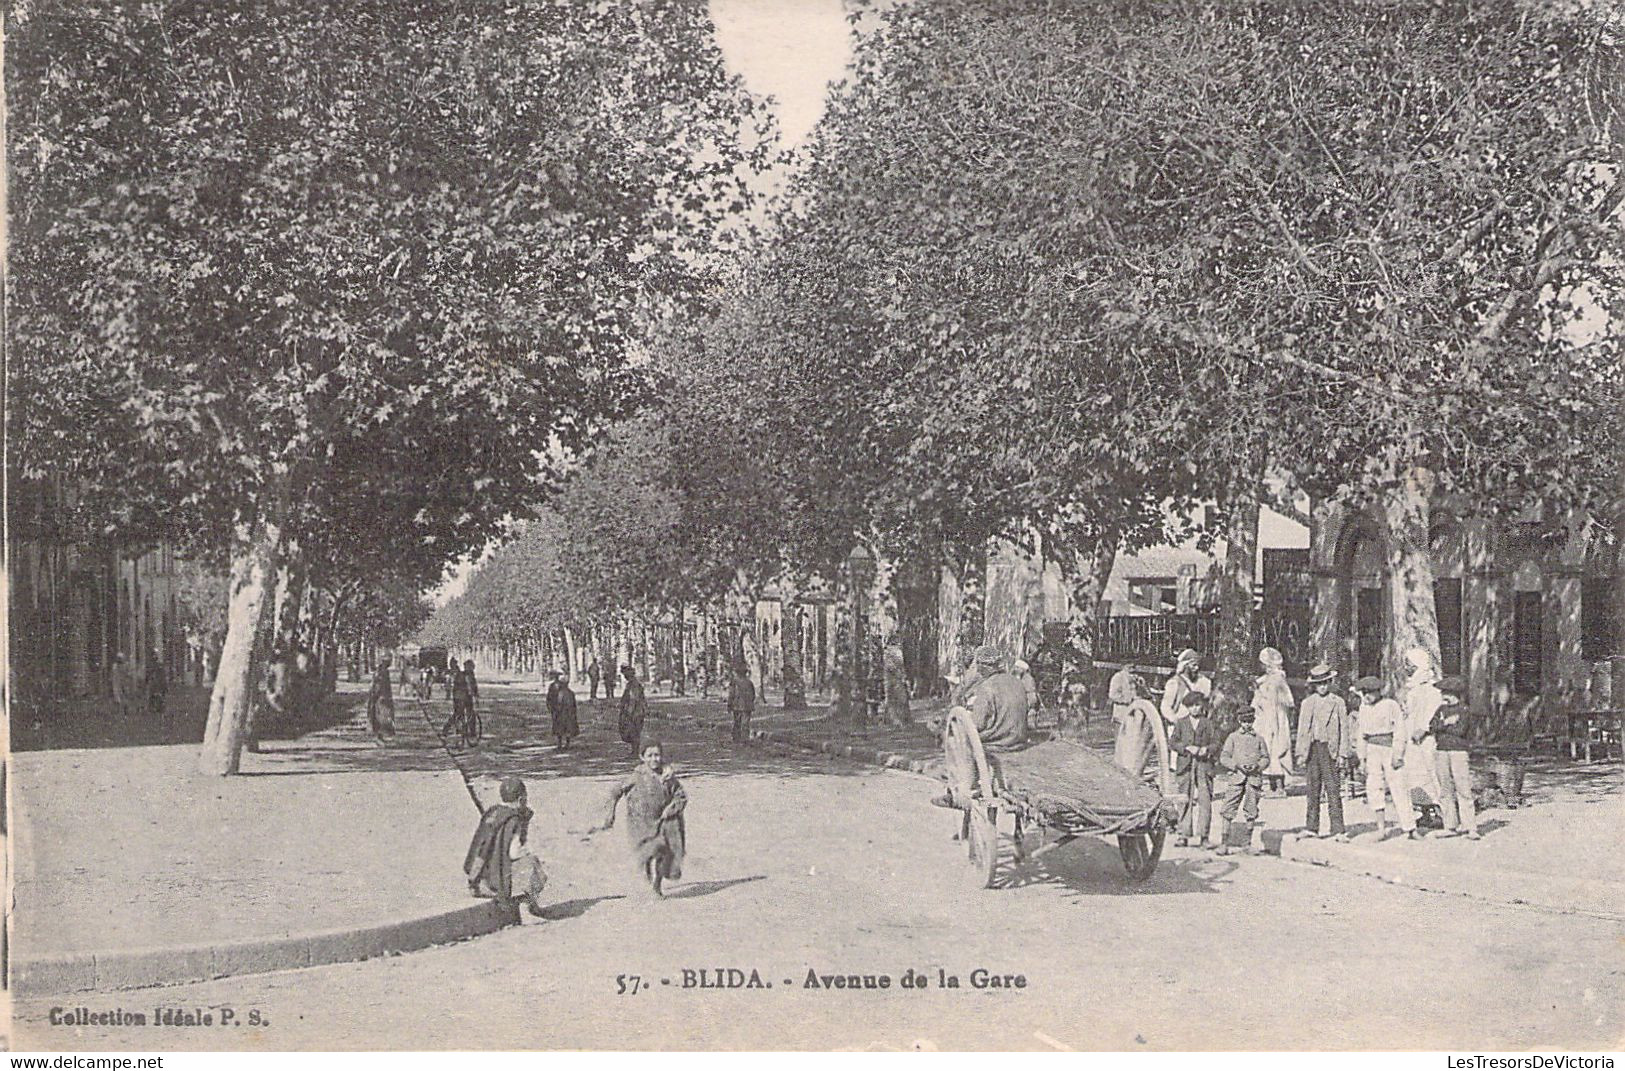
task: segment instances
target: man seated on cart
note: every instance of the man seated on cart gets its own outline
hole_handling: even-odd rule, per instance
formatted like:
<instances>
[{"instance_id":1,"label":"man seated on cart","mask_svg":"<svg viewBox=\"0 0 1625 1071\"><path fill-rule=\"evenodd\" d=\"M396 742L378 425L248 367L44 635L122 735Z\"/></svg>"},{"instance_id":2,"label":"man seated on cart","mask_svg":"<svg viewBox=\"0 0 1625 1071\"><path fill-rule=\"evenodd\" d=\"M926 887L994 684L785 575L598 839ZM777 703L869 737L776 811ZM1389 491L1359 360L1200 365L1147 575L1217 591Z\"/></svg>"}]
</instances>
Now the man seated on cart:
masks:
<instances>
[{"instance_id":1,"label":"man seated on cart","mask_svg":"<svg viewBox=\"0 0 1625 1071\"><path fill-rule=\"evenodd\" d=\"M979 678L967 696L965 704L978 731L984 748L989 751L1013 751L1025 745L1028 731L1029 697L1023 681L1004 667L1002 655L997 647L987 645L977 649L975 657Z\"/></svg>"},{"instance_id":2,"label":"man seated on cart","mask_svg":"<svg viewBox=\"0 0 1625 1071\"><path fill-rule=\"evenodd\" d=\"M974 658L974 684L958 698L953 707L966 710L982 741L995 781L1001 773L995 753L1016 751L1027 744L1029 705L1026 690L1021 680L1004 668L1002 656L998 648L988 645L977 648ZM945 793L931 801L938 806L954 807L956 803Z\"/></svg>"}]
</instances>

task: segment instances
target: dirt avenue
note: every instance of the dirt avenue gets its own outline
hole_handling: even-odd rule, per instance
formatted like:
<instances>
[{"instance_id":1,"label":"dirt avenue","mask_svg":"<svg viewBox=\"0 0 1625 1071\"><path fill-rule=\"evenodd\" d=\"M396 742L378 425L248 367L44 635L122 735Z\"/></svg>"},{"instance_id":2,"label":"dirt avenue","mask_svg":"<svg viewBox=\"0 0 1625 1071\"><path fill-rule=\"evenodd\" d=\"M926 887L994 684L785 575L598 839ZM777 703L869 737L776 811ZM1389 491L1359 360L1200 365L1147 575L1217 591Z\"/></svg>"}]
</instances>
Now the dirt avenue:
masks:
<instances>
[{"instance_id":1,"label":"dirt avenue","mask_svg":"<svg viewBox=\"0 0 1625 1071\"><path fill-rule=\"evenodd\" d=\"M587 1048L637 1044L661 1048L1232 1048L1329 1047L1456 1048L1612 1047L1625 1033L1625 993L1618 961L1600 953L1625 938L1624 924L1408 890L1337 870L1171 848L1148 882L1129 882L1113 845L1093 837L1001 862L996 889L969 888L951 814L929 805L933 781L822 757L726 746L717 704L656 700L653 720L690 793L688 864L663 901L648 900L624 865L621 847L572 835L600 804L614 726L610 706L584 707L582 744L563 754L527 746L547 726L537 693L487 684L488 741L460 757L479 791L499 772L522 771L531 789L539 850L550 871L546 918L485 937L401 956L153 990L137 1006L260 1009L271 1027L166 1033L165 1047L443 1048L478 1037L493 1047ZM130 1047L152 1044L153 1028L50 1026L59 998L18 1003L19 1044ZM1324 1013L1296 1014L1307 993L1325 993ZM418 993L458 994L426 1015ZM455 889L457 859L446 859L446 884ZM132 1003L102 994L85 1006Z\"/></svg>"}]
</instances>

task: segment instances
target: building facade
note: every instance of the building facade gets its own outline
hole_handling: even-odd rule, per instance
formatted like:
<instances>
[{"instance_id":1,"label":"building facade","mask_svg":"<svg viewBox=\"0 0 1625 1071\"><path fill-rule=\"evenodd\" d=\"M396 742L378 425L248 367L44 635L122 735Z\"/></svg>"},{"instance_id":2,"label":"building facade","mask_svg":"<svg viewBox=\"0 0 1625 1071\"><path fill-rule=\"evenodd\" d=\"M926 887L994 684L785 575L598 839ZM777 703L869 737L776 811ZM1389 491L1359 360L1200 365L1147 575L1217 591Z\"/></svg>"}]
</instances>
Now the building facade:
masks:
<instances>
[{"instance_id":1,"label":"building facade","mask_svg":"<svg viewBox=\"0 0 1625 1071\"><path fill-rule=\"evenodd\" d=\"M1470 704L1490 717L1502 736L1563 732L1563 716L1572 711L1622 705L1625 681L1615 681L1616 667L1625 666L1625 628L1621 628L1621 584L1625 566L1619 547L1595 536L1583 518L1557 529L1535 517L1506 521L1473 514L1460 500L1440 499L1434 503L1430 536L1443 673L1464 676ZM1376 675L1397 683L1402 655L1392 634L1393 601L1389 583L1391 540L1380 512L1325 504L1313 510L1309 569L1314 591L1310 620L1312 650L1348 676Z\"/></svg>"}]
</instances>

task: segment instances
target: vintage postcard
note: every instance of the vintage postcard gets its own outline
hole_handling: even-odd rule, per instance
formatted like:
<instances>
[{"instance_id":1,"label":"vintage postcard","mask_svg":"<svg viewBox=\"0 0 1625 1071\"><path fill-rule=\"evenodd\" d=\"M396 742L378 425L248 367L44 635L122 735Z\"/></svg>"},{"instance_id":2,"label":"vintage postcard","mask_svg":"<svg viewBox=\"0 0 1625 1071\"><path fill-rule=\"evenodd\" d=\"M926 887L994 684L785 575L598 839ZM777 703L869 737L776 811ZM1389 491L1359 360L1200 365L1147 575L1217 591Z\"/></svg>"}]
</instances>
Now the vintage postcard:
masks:
<instances>
[{"instance_id":1,"label":"vintage postcard","mask_svg":"<svg viewBox=\"0 0 1625 1071\"><path fill-rule=\"evenodd\" d=\"M462 2L13 0L5 17L5 965L11 1050L42 1052L565 1050L1447 1051L1606 1054L1625 1038L1625 373L1620 350L1625 252L1625 12L1608 0L1172 0L469 0Z\"/></svg>"}]
</instances>

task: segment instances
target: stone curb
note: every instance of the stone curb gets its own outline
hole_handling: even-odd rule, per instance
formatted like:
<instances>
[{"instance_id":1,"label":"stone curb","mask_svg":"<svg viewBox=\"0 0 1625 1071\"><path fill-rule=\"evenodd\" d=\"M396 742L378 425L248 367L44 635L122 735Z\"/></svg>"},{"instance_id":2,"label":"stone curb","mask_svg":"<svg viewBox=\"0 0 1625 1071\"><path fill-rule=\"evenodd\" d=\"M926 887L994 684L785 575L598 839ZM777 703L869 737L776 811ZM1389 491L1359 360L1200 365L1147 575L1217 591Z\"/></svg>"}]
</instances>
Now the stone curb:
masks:
<instances>
[{"instance_id":1,"label":"stone curb","mask_svg":"<svg viewBox=\"0 0 1625 1071\"><path fill-rule=\"evenodd\" d=\"M54 956L20 957L11 960L9 985L13 993L21 996L128 989L189 983L234 976L349 962L408 952L487 934L519 922L517 909L488 900L451 911L395 922L295 936L196 946L75 953Z\"/></svg>"},{"instance_id":2,"label":"stone curb","mask_svg":"<svg viewBox=\"0 0 1625 1071\"><path fill-rule=\"evenodd\" d=\"M1472 867L1400 855L1400 844L1387 849L1367 845L1305 840L1289 832L1280 839L1281 859L1354 872L1394 884L1431 892L1458 895L1487 902L1534 907L1625 922L1625 885L1593 879L1567 878L1484 867Z\"/></svg>"},{"instance_id":3,"label":"stone curb","mask_svg":"<svg viewBox=\"0 0 1625 1071\"><path fill-rule=\"evenodd\" d=\"M815 741L805 739L796 734L779 730L767 730L760 729L751 731L753 741L772 743L849 759L893 770L927 776L927 761L909 758L863 745L841 744L830 741Z\"/></svg>"}]
</instances>

